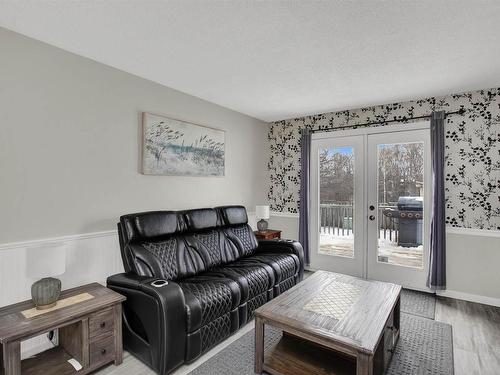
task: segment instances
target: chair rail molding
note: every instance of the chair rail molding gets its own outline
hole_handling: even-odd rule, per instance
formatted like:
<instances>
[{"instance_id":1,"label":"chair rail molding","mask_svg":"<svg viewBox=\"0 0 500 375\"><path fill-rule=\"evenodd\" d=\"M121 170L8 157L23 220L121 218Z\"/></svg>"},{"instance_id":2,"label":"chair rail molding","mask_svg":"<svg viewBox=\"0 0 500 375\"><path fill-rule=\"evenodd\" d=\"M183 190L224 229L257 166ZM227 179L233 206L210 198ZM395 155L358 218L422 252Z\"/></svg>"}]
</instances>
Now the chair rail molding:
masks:
<instances>
[{"instance_id":1,"label":"chair rail molding","mask_svg":"<svg viewBox=\"0 0 500 375\"><path fill-rule=\"evenodd\" d=\"M282 212L276 211L272 211L271 210L270 215L276 217L294 218L299 218L299 214L298 213Z\"/></svg>"},{"instance_id":2,"label":"chair rail molding","mask_svg":"<svg viewBox=\"0 0 500 375\"><path fill-rule=\"evenodd\" d=\"M446 229L446 233L449 234L459 235L478 236L485 237L500 238L500 230L477 229L473 228L453 227L449 227L449 225Z\"/></svg>"},{"instance_id":3,"label":"chair rail molding","mask_svg":"<svg viewBox=\"0 0 500 375\"><path fill-rule=\"evenodd\" d=\"M85 239L104 237L113 236L117 236L117 230L110 230L106 231L92 232L80 234L67 235L30 240L14 242L0 244L0 251L11 250L17 248L24 248L32 246L38 246L44 244L55 242L67 242Z\"/></svg>"},{"instance_id":4,"label":"chair rail molding","mask_svg":"<svg viewBox=\"0 0 500 375\"><path fill-rule=\"evenodd\" d=\"M26 271L26 248L47 244L64 242L67 246L66 261L66 272L60 277L63 289L66 289L91 282L105 283L107 277L118 272L124 272L120 252L117 230L104 231L61 236L0 244L0 286L0 307L30 298L30 291L31 285L35 280L28 278Z\"/></svg>"}]
</instances>

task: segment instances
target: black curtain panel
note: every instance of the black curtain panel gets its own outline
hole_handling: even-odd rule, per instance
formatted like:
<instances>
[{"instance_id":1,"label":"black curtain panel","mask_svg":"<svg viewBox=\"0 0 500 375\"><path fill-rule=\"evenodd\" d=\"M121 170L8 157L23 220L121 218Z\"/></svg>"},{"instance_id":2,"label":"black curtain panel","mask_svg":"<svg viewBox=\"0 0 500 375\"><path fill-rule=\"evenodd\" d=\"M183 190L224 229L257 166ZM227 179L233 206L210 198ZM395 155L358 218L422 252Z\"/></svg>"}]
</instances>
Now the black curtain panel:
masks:
<instances>
[{"instance_id":1,"label":"black curtain panel","mask_svg":"<svg viewBox=\"0 0 500 375\"><path fill-rule=\"evenodd\" d=\"M306 128L301 131L301 158L300 165L301 163L300 176L299 223L299 241L302 245L304 250L304 264L310 264L309 249L309 189L310 167L310 153L311 135L310 130Z\"/></svg>"},{"instance_id":2,"label":"black curtain panel","mask_svg":"<svg viewBox=\"0 0 500 375\"><path fill-rule=\"evenodd\" d=\"M445 158L444 154L445 150L444 140L445 140L444 134L445 112L440 110L439 112L433 112L430 119L431 150L432 170L432 185L431 190L432 194L431 213L430 242L430 253L429 274L427 284L428 287L434 290L446 290L446 241L445 208L444 169Z\"/></svg>"}]
</instances>

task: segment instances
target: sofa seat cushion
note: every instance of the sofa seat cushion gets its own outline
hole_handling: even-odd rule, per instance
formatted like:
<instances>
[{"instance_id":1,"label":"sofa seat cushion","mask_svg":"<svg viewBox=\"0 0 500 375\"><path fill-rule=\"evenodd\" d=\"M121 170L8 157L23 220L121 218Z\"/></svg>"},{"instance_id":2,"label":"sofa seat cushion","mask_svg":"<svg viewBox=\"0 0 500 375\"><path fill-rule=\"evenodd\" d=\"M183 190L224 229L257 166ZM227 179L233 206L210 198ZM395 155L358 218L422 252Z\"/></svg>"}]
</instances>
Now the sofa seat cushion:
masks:
<instances>
[{"instance_id":1,"label":"sofa seat cushion","mask_svg":"<svg viewBox=\"0 0 500 375\"><path fill-rule=\"evenodd\" d=\"M219 273L237 282L240 287L241 293L241 304L242 304L265 292L272 289L274 285L274 273L271 267L265 264L258 262L241 262L241 259L234 262L212 269L211 272L215 273Z\"/></svg>"},{"instance_id":2,"label":"sofa seat cushion","mask_svg":"<svg viewBox=\"0 0 500 375\"><path fill-rule=\"evenodd\" d=\"M241 298L240 290L238 284L234 281L228 278L201 275L182 280L179 284L184 293L186 309L187 325L187 332L192 332L210 323L234 310L239 306Z\"/></svg>"},{"instance_id":3,"label":"sofa seat cushion","mask_svg":"<svg viewBox=\"0 0 500 375\"><path fill-rule=\"evenodd\" d=\"M297 284L297 278L295 277L290 277L290 278L283 280L276 286L275 294L278 295L282 293L291 288Z\"/></svg>"},{"instance_id":4,"label":"sofa seat cushion","mask_svg":"<svg viewBox=\"0 0 500 375\"><path fill-rule=\"evenodd\" d=\"M238 328L234 329L231 320L231 314L225 314L211 322L201 328L201 351L203 352L219 343L229 336L233 332Z\"/></svg>"},{"instance_id":5,"label":"sofa seat cushion","mask_svg":"<svg viewBox=\"0 0 500 375\"><path fill-rule=\"evenodd\" d=\"M275 277L275 285L279 284L280 282L298 274L300 267L300 263L298 257L294 254L272 253L259 253L251 256L245 259L244 261L249 262L258 262L269 265L273 269Z\"/></svg>"}]
</instances>

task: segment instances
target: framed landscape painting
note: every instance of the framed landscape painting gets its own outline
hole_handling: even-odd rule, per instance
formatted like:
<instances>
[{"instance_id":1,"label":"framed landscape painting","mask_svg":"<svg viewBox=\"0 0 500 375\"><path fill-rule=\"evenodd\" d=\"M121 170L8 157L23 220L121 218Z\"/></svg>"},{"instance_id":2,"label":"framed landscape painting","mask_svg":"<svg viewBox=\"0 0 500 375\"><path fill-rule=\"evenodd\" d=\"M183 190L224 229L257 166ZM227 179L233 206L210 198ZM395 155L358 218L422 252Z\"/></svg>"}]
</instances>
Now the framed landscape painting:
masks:
<instances>
[{"instance_id":1,"label":"framed landscape painting","mask_svg":"<svg viewBox=\"0 0 500 375\"><path fill-rule=\"evenodd\" d=\"M200 176L224 176L225 170L225 132L220 130L144 112L142 117L143 127L143 149L142 168L144 174L159 175Z\"/></svg>"}]
</instances>

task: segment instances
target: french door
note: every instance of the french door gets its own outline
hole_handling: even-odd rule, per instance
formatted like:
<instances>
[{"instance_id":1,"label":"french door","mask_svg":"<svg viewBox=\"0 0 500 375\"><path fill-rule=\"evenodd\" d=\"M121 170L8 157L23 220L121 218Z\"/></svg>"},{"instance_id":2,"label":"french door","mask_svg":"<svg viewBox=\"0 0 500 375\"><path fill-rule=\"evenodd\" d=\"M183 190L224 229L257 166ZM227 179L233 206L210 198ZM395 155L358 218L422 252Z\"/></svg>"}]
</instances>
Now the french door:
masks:
<instances>
[{"instance_id":1,"label":"french door","mask_svg":"<svg viewBox=\"0 0 500 375\"><path fill-rule=\"evenodd\" d=\"M408 125L343 132L338 134L322 134L314 136L311 147L311 265L312 269L324 269L360 277L392 282L416 289L425 289L428 266L428 239L430 196L429 183L430 179L429 138L428 127L426 123L414 125L414 130L408 130Z\"/></svg>"}]
</instances>

